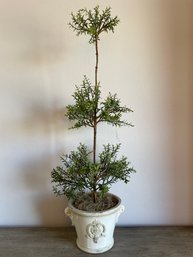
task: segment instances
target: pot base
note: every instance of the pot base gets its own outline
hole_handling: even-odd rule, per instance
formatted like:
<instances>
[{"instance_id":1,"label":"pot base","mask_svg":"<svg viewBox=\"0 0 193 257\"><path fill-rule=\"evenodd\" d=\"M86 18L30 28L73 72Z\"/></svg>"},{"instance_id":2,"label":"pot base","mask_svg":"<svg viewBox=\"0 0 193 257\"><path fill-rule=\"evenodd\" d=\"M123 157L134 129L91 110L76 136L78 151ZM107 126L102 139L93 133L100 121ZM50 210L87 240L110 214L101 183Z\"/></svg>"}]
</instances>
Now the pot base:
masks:
<instances>
[{"instance_id":1,"label":"pot base","mask_svg":"<svg viewBox=\"0 0 193 257\"><path fill-rule=\"evenodd\" d=\"M78 247L78 248L87 253L97 254L102 253L103 253L109 250L113 247L114 243L114 238L111 243L112 244L108 244L110 245L104 247L104 248L97 249L89 248L84 247L79 244L78 240L77 238L76 243Z\"/></svg>"}]
</instances>

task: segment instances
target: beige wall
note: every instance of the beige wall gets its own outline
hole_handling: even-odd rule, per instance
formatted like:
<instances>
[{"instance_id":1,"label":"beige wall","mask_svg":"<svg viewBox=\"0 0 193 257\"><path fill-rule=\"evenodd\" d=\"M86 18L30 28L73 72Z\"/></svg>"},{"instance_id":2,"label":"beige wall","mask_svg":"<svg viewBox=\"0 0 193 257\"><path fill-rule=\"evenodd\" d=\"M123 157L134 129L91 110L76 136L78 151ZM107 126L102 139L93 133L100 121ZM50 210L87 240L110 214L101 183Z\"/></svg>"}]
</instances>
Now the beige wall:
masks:
<instances>
[{"instance_id":1,"label":"beige wall","mask_svg":"<svg viewBox=\"0 0 193 257\"><path fill-rule=\"evenodd\" d=\"M71 224L64 217L63 210L66 205L65 199L57 198L53 195L50 180L50 172L59 160L59 155L76 147L80 141L91 145L91 133L90 129L74 131L68 130L69 122L64 119L65 106L72 102L71 95L75 85L80 83L84 74L88 75L92 81L94 74L94 56L93 47L87 44L87 37L77 37L68 27L71 12L83 7L93 7L98 3L102 8L111 5L113 14L120 16L121 22L114 35L105 35L100 41L100 65L99 75L104 95L110 91L118 94L123 103L133 108L135 112L127 117L135 124L135 128L124 128L118 129L103 125L99 129L98 149L102 143L122 143L121 154L126 154L137 171L128 185L120 183L113 186L112 191L122 197L127 210L120 218L119 225L162 224L193 224L193 133L193 89L193 0L103 0L98 1L84 0L41 0L37 1L21 0L0 0L0 142L0 225L41 225L50 226Z\"/></svg>"}]
</instances>

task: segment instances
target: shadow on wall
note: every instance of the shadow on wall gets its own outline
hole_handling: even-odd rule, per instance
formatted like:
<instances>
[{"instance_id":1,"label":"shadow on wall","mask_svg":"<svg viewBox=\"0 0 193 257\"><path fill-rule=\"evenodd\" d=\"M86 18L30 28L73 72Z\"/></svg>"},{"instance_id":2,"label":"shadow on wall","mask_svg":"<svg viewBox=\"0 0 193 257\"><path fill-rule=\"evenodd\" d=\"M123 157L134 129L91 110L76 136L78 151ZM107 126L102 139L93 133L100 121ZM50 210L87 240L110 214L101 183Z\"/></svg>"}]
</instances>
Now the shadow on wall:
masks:
<instances>
[{"instance_id":1,"label":"shadow on wall","mask_svg":"<svg viewBox=\"0 0 193 257\"><path fill-rule=\"evenodd\" d=\"M52 192L51 184L50 171L51 171L50 166L50 156L44 156L44 158L37 159L37 158L32 161L27 161L22 165L21 170L21 182L24 188L29 192L31 204L33 211L35 216L38 217L38 221L36 225L43 226L61 226L62 223L65 226L69 224L68 220L64 214L64 209L67 205L67 201L64 197L56 198Z\"/></svg>"},{"instance_id":2,"label":"shadow on wall","mask_svg":"<svg viewBox=\"0 0 193 257\"><path fill-rule=\"evenodd\" d=\"M193 87L191 87L189 98L191 99L191 106L190 104L191 116L189 117L192 117L191 123L191 127L189 129L190 136L189 151L189 160L191 169L189 182L189 186L191 189L191 195L190 202L190 206L192 206L191 210L191 215L192 225L193 223L193 157L192 159L193 153ZM192 71L193 69L193 49L192 51ZM192 81L191 85L193 85L193 73L192 76L191 81ZM192 42L193 40L193 34L192 36ZM193 46L193 43L192 44Z\"/></svg>"},{"instance_id":3,"label":"shadow on wall","mask_svg":"<svg viewBox=\"0 0 193 257\"><path fill-rule=\"evenodd\" d=\"M55 165L55 158L59 159L56 152L62 152L66 149L56 149L54 140L49 139L57 132L59 134L64 133L66 126L63 121L65 112L64 108L57 109L57 108L50 110L42 107L41 104L31 102L30 107L25 109L26 116L20 124L27 134L27 138L33 137L36 145L31 146L31 149L35 147L36 149L33 149L33 153L23 160L20 164L20 183L22 184L22 188L29 193L31 201L31 205L35 215L39 220L37 225L44 226L64 226L71 224L66 216L65 218L64 210L67 205L66 197L56 197L52 191L51 176L51 171Z\"/></svg>"},{"instance_id":4,"label":"shadow on wall","mask_svg":"<svg viewBox=\"0 0 193 257\"><path fill-rule=\"evenodd\" d=\"M58 107L53 102L49 108L43 105L41 101L35 100L37 101L33 101L29 104L30 103L23 103L23 105L26 109L25 116L22 121L23 124L20 123L27 133L34 132L37 131L37 133L43 136L52 136L57 133L58 134L64 134L68 131L68 127L70 127L69 122L65 116L66 111L66 107ZM50 139L49 137L48 140Z\"/></svg>"},{"instance_id":5,"label":"shadow on wall","mask_svg":"<svg viewBox=\"0 0 193 257\"><path fill-rule=\"evenodd\" d=\"M190 129L190 135L191 133L190 139L191 139L190 143L190 147L189 151L190 153L189 157L190 159L190 164L192 168L191 177L189 183L190 183L190 187L192 192L191 193L191 203L193 203L193 157L192 159L193 151L193 118L192 119L192 125ZM191 99L191 107L190 105L191 111L192 113L190 117L193 117L193 100L192 95L193 97L193 87L191 87L190 95L189 96ZM192 71L193 69L193 49L192 51ZM193 219L193 208L192 206L191 217L192 215L192 221ZM191 80L193 85L193 73L192 75L192 79ZM193 34L192 36L192 42L193 40ZM193 222L192 223L193 225Z\"/></svg>"},{"instance_id":6,"label":"shadow on wall","mask_svg":"<svg viewBox=\"0 0 193 257\"><path fill-rule=\"evenodd\" d=\"M63 62L64 57L68 54L65 47L65 40L61 36L60 27L64 31L63 27L59 25L61 21L57 15L49 15L57 12L58 5L52 4L56 10L50 9L49 3L45 5L40 3L25 3L25 1L17 1L13 2L8 0L0 3L1 22L0 27L1 32L0 39L1 56L0 65L2 68L2 76L0 77L1 93L2 98L0 102L2 114L0 118L1 123L2 149L3 156L2 171L4 179L2 183L5 193L2 190L4 203L4 215L6 224L20 225L31 224L44 226L48 226L66 224L66 220L63 212L66 205L66 200L55 197L52 191L50 173L55 164L55 160L60 149L56 149L56 137L60 137L61 133L64 135L69 123L64 123L64 108L58 107L55 95L55 91L50 88L50 80L55 78L55 68ZM4 195L9 195L15 196L5 199ZM27 210L22 210L24 205ZM10 208L15 211L10 212ZM24 214L29 213L29 216Z\"/></svg>"},{"instance_id":7,"label":"shadow on wall","mask_svg":"<svg viewBox=\"0 0 193 257\"><path fill-rule=\"evenodd\" d=\"M189 43L190 49L189 53L188 54L190 62L189 67L189 108L189 114L191 125L189 129L190 142L189 143L189 160L191 169L190 174L189 187L190 185L191 191L190 205L192 206L191 213L192 225L193 223L193 157L192 159L193 153L193 17L191 14L190 19L190 21L189 22L191 30ZM193 7L193 1L191 5L190 11Z\"/></svg>"},{"instance_id":8,"label":"shadow on wall","mask_svg":"<svg viewBox=\"0 0 193 257\"><path fill-rule=\"evenodd\" d=\"M179 1L177 7L178 7L176 15L176 26L174 30L174 36L175 42L172 49L174 54L173 63L173 69L174 73L173 78L173 84L171 94L173 107L173 129L172 133L173 147L173 162L174 174L173 178L174 184L174 198L177 208L174 206L173 214L174 220L179 224L184 219L184 223L188 225L193 224L193 146L193 74L193 19L191 11L193 7L193 2L189 2L186 6L183 1Z\"/></svg>"},{"instance_id":9,"label":"shadow on wall","mask_svg":"<svg viewBox=\"0 0 193 257\"><path fill-rule=\"evenodd\" d=\"M192 222L191 224L193 225L193 16L191 16L191 21L190 23L192 27L192 31L190 41L190 46L191 46L189 54L190 58L189 72L189 117L190 121L189 134L190 141L189 142L189 150L188 148L189 156L189 164L191 168L190 172L189 185L190 189L191 187L191 192L190 203L189 203L191 207L190 213ZM192 9L193 7L193 2L192 4Z\"/></svg>"}]
</instances>

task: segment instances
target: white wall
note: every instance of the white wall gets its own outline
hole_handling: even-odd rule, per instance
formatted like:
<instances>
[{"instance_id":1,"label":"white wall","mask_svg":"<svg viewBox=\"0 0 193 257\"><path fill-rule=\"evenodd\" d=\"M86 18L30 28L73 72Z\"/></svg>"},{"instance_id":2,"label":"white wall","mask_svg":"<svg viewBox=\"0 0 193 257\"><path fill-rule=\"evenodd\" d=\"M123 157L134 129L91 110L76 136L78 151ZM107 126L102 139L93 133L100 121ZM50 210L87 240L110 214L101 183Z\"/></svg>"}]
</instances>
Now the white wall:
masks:
<instances>
[{"instance_id":1,"label":"white wall","mask_svg":"<svg viewBox=\"0 0 193 257\"><path fill-rule=\"evenodd\" d=\"M104 95L110 91L118 94L123 103L133 108L135 112L127 117L135 124L134 128L124 128L118 129L107 126L100 126L98 145L107 142L122 143L121 153L126 155L138 172L132 176L130 184L126 185L119 183L113 186L112 191L122 197L127 210L120 218L119 225L193 224L193 163L192 159L193 147L193 102L192 98L193 70L193 0L101 0L97 1L83 0L32 1L26 0L0 0L0 131L0 226L36 225L41 226L61 226L70 224L63 212L66 202L65 198L57 198L53 195L50 180L50 172L59 162L59 155L76 147L80 141L91 144L91 133L90 129L74 131L68 130L69 122L64 119L65 105L72 103L71 95L75 85L80 83L85 73L93 80L94 74L94 54L93 47L87 44L87 38L76 36L68 27L71 12L83 7L93 8L98 3L102 8L111 5L113 15L118 15L121 21L114 34L105 35L100 41L100 66L99 75Z\"/></svg>"}]
</instances>

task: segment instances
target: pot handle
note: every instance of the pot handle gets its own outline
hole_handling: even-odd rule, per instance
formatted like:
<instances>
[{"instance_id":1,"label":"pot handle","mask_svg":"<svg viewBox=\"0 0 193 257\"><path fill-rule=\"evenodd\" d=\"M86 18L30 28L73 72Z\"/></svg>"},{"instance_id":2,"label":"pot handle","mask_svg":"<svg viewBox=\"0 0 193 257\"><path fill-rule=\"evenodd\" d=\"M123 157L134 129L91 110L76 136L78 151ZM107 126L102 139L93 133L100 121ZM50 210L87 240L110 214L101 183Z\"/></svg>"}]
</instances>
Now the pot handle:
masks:
<instances>
[{"instance_id":1,"label":"pot handle","mask_svg":"<svg viewBox=\"0 0 193 257\"><path fill-rule=\"evenodd\" d=\"M125 208L124 205L120 205L120 206L117 212L116 218L116 222L117 222L119 217L122 212L124 212Z\"/></svg>"},{"instance_id":2,"label":"pot handle","mask_svg":"<svg viewBox=\"0 0 193 257\"><path fill-rule=\"evenodd\" d=\"M65 210L65 214L71 219L72 223L72 225L74 225L73 222L73 211L70 207L66 207Z\"/></svg>"}]
</instances>

